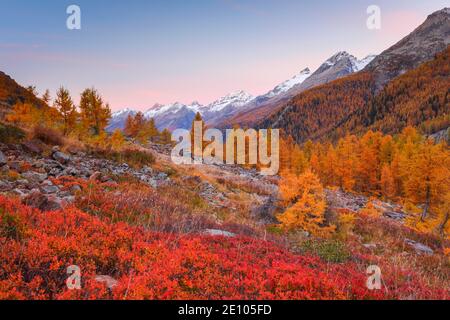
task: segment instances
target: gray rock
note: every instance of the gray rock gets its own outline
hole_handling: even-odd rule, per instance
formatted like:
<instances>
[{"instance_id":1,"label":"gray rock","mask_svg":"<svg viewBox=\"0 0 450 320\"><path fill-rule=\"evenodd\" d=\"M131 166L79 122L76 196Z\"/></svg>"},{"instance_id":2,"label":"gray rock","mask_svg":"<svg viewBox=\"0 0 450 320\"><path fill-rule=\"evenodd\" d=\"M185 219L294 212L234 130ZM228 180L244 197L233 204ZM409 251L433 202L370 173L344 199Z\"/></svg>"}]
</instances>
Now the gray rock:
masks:
<instances>
[{"instance_id":1,"label":"gray rock","mask_svg":"<svg viewBox=\"0 0 450 320\"><path fill-rule=\"evenodd\" d=\"M405 219L406 217L407 216L403 213L397 212L387 211L383 213L384 216L394 220L401 221Z\"/></svg>"},{"instance_id":2,"label":"gray rock","mask_svg":"<svg viewBox=\"0 0 450 320\"><path fill-rule=\"evenodd\" d=\"M74 194L83 190L82 189L79 185L74 185L70 188L70 192L73 194Z\"/></svg>"},{"instance_id":3,"label":"gray rock","mask_svg":"<svg viewBox=\"0 0 450 320\"><path fill-rule=\"evenodd\" d=\"M420 254L433 255L434 253L434 251L429 247L421 243L409 239L405 239L405 243L407 244L411 247L416 251L416 253Z\"/></svg>"},{"instance_id":4,"label":"gray rock","mask_svg":"<svg viewBox=\"0 0 450 320\"><path fill-rule=\"evenodd\" d=\"M153 169L147 166L144 166L141 170L142 173L147 174L151 174L153 173Z\"/></svg>"},{"instance_id":5,"label":"gray rock","mask_svg":"<svg viewBox=\"0 0 450 320\"><path fill-rule=\"evenodd\" d=\"M207 235L216 236L230 237L234 237L237 236L233 233L228 232L226 231L215 229L208 229L203 232L203 233Z\"/></svg>"},{"instance_id":6,"label":"gray rock","mask_svg":"<svg viewBox=\"0 0 450 320\"><path fill-rule=\"evenodd\" d=\"M56 193L60 191L59 187L55 186L51 181L47 180L43 182L41 186L41 189L43 193L48 194Z\"/></svg>"},{"instance_id":7,"label":"gray rock","mask_svg":"<svg viewBox=\"0 0 450 320\"><path fill-rule=\"evenodd\" d=\"M28 194L26 190L23 190L16 188L10 192L12 192L12 194L13 194L20 197L21 198L25 197Z\"/></svg>"},{"instance_id":8,"label":"gray rock","mask_svg":"<svg viewBox=\"0 0 450 320\"><path fill-rule=\"evenodd\" d=\"M168 175L165 173L162 172L160 173L156 176L156 179L160 180L164 180L167 179Z\"/></svg>"},{"instance_id":9,"label":"gray rock","mask_svg":"<svg viewBox=\"0 0 450 320\"><path fill-rule=\"evenodd\" d=\"M102 283L105 283L108 289L112 290L113 288L117 286L118 282L118 281L110 276L106 275L98 275L95 277L95 281Z\"/></svg>"},{"instance_id":10,"label":"gray rock","mask_svg":"<svg viewBox=\"0 0 450 320\"><path fill-rule=\"evenodd\" d=\"M71 157L63 152L57 151L58 152L54 152L52 156L54 160L58 161L59 163L66 164L71 160Z\"/></svg>"},{"instance_id":11,"label":"gray rock","mask_svg":"<svg viewBox=\"0 0 450 320\"><path fill-rule=\"evenodd\" d=\"M7 164L7 160L5 156L1 150L0 153L0 166L3 166Z\"/></svg>"},{"instance_id":12,"label":"gray rock","mask_svg":"<svg viewBox=\"0 0 450 320\"><path fill-rule=\"evenodd\" d=\"M4 174L8 173L10 169L8 165L2 165L4 166L0 166L0 173L4 173Z\"/></svg>"},{"instance_id":13,"label":"gray rock","mask_svg":"<svg viewBox=\"0 0 450 320\"><path fill-rule=\"evenodd\" d=\"M75 202L76 198L73 196L69 196L65 197L62 199L65 204L73 204Z\"/></svg>"},{"instance_id":14,"label":"gray rock","mask_svg":"<svg viewBox=\"0 0 450 320\"><path fill-rule=\"evenodd\" d=\"M39 173L31 171L29 171L21 174L23 178L24 178L30 182L35 183L41 183L47 179L47 174L43 173Z\"/></svg>"},{"instance_id":15,"label":"gray rock","mask_svg":"<svg viewBox=\"0 0 450 320\"><path fill-rule=\"evenodd\" d=\"M20 179L16 180L16 185L23 186L28 186L30 182L28 180L24 179Z\"/></svg>"},{"instance_id":16,"label":"gray rock","mask_svg":"<svg viewBox=\"0 0 450 320\"><path fill-rule=\"evenodd\" d=\"M10 182L6 181L0 180L0 192L10 191L13 187L13 186Z\"/></svg>"}]
</instances>

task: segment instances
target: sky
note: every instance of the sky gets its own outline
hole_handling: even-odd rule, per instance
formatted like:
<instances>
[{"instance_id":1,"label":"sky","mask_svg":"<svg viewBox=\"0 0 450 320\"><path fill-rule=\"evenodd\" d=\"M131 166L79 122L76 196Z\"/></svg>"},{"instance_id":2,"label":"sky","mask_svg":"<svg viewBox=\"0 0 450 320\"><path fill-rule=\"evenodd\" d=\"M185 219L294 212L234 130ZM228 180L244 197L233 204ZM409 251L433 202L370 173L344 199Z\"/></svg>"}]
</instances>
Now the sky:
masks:
<instances>
[{"instance_id":1,"label":"sky","mask_svg":"<svg viewBox=\"0 0 450 320\"><path fill-rule=\"evenodd\" d=\"M191 102L209 103L231 92L243 90L255 95L263 94L308 66L312 71L336 52L345 50L359 58L380 53L412 31L425 20L428 15L449 5L448 0L344 0L340 1L318 0L311 1L295 0L108 0L0 0L0 70L8 74L23 86L34 85L41 94L48 88L53 95L60 86L68 88L77 102L82 89L95 86L114 111L127 107L145 111L156 103ZM81 30L69 30L66 25L68 5L77 4L81 10ZM381 10L381 30L369 30L366 25L368 5L377 5Z\"/></svg>"}]
</instances>

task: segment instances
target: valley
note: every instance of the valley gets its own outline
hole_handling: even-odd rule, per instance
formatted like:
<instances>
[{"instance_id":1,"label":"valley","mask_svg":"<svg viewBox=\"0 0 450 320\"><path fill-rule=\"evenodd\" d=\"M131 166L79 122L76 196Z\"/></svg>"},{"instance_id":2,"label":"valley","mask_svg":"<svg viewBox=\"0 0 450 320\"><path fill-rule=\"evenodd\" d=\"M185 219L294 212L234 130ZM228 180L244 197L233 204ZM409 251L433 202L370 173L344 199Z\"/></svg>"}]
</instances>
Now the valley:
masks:
<instances>
[{"instance_id":1,"label":"valley","mask_svg":"<svg viewBox=\"0 0 450 320\"><path fill-rule=\"evenodd\" d=\"M93 87L82 90L78 100L62 85L51 98L49 90L39 97L34 86L24 87L0 71L0 300L450 300L450 62L450 10L445 8L433 13L407 36L380 54L360 59L342 50L325 61L315 71L305 68L267 93L254 97L241 89L204 106L198 102L158 104L142 112L131 107L112 112L106 97ZM245 135L225 145L216 144L231 127ZM211 314L211 309L194 309L187 304L179 312ZM258 131L272 134L263 146L255 136ZM213 155L221 160L213 163L198 160ZM184 161L174 161L173 152L184 157ZM212 142L211 131L217 135Z\"/></svg>"}]
</instances>

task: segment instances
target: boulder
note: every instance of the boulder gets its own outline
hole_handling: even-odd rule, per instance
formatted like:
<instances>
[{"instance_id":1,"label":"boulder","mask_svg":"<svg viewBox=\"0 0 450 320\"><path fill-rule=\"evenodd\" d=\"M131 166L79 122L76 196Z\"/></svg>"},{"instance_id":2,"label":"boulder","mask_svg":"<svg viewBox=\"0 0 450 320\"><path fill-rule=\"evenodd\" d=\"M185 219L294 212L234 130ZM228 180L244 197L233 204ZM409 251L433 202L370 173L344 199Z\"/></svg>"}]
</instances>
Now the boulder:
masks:
<instances>
[{"instance_id":1,"label":"boulder","mask_svg":"<svg viewBox=\"0 0 450 320\"><path fill-rule=\"evenodd\" d=\"M111 290L118 285L118 281L110 276L106 275L98 275L95 277L95 281L105 284L109 290Z\"/></svg>"},{"instance_id":2,"label":"boulder","mask_svg":"<svg viewBox=\"0 0 450 320\"><path fill-rule=\"evenodd\" d=\"M57 197L53 196L47 196L37 190L35 190L25 197L23 198L22 203L29 206L39 209L43 211L54 211L58 210L62 208L62 200Z\"/></svg>"},{"instance_id":3,"label":"boulder","mask_svg":"<svg viewBox=\"0 0 450 320\"><path fill-rule=\"evenodd\" d=\"M30 193L30 194L23 198L22 203L29 206L40 209L45 206L48 200L46 196L39 191L34 191Z\"/></svg>"},{"instance_id":4,"label":"boulder","mask_svg":"<svg viewBox=\"0 0 450 320\"><path fill-rule=\"evenodd\" d=\"M233 233L228 232L226 231L215 229L207 229L203 232L205 235L216 236L230 237L234 237L237 236Z\"/></svg>"},{"instance_id":5,"label":"boulder","mask_svg":"<svg viewBox=\"0 0 450 320\"><path fill-rule=\"evenodd\" d=\"M59 187L55 186L50 180L45 180L41 185L41 189L43 193L48 194L56 193L60 191Z\"/></svg>"},{"instance_id":6,"label":"boulder","mask_svg":"<svg viewBox=\"0 0 450 320\"><path fill-rule=\"evenodd\" d=\"M70 192L70 193L74 194L82 191L82 188L78 185L73 185L72 187L71 185Z\"/></svg>"},{"instance_id":7,"label":"boulder","mask_svg":"<svg viewBox=\"0 0 450 320\"><path fill-rule=\"evenodd\" d=\"M52 158L62 164L66 164L71 160L70 156L62 152L58 151L57 151L53 153Z\"/></svg>"},{"instance_id":8,"label":"boulder","mask_svg":"<svg viewBox=\"0 0 450 320\"><path fill-rule=\"evenodd\" d=\"M407 239L405 239L405 243L415 250L416 252L416 253L420 254L433 255L434 253L434 251L429 247L423 244L413 240Z\"/></svg>"}]
</instances>

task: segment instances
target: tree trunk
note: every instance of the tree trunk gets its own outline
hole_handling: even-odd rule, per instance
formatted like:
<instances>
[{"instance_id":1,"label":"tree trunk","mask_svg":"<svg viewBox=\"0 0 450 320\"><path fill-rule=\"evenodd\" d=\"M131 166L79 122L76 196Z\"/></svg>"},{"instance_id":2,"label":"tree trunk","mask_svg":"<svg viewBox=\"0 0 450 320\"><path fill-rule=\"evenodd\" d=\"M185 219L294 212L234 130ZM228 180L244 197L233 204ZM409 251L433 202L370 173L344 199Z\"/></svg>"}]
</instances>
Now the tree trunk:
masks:
<instances>
[{"instance_id":1,"label":"tree trunk","mask_svg":"<svg viewBox=\"0 0 450 320\"><path fill-rule=\"evenodd\" d=\"M445 235L444 234L445 227L448 221L450 216L449 211L446 212L446 213L443 221L439 227L439 232L441 235Z\"/></svg>"}]
</instances>

